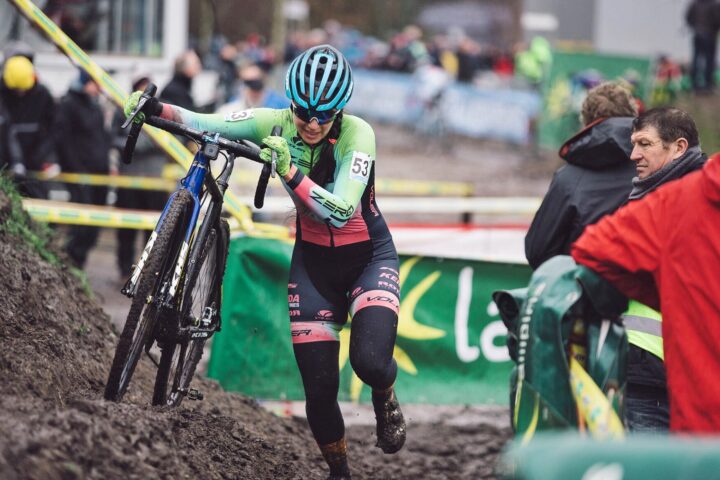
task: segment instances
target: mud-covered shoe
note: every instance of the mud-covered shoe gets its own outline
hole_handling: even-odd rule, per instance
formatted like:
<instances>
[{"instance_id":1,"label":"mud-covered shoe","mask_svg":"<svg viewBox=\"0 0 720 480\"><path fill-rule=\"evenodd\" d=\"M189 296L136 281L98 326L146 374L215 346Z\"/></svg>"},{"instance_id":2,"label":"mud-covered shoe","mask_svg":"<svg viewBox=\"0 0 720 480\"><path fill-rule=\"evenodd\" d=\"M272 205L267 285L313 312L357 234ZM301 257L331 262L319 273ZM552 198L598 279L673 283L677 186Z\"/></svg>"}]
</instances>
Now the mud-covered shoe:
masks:
<instances>
[{"instance_id":1,"label":"mud-covered shoe","mask_svg":"<svg viewBox=\"0 0 720 480\"><path fill-rule=\"evenodd\" d=\"M328 465L330 470L330 474L327 480L352 480L347 461L347 448L345 439L344 437L339 440L330 444L323 445L319 445L323 457Z\"/></svg>"},{"instance_id":2,"label":"mud-covered shoe","mask_svg":"<svg viewBox=\"0 0 720 480\"><path fill-rule=\"evenodd\" d=\"M392 454L398 452L404 445L406 438L406 426L405 421L393 388L391 386L388 390L382 391L373 391L372 400L376 418L377 426L376 425L377 441L376 446L380 448L385 454Z\"/></svg>"}]
</instances>

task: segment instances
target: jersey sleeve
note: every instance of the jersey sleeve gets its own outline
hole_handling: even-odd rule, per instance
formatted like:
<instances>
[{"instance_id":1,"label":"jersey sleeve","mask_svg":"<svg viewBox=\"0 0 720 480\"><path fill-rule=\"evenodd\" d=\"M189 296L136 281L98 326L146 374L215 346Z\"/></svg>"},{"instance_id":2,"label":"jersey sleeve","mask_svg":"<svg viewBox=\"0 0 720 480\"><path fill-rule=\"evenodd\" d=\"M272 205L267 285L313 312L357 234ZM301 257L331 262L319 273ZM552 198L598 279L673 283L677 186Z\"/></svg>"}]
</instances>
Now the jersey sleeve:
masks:
<instances>
[{"instance_id":1,"label":"jersey sleeve","mask_svg":"<svg viewBox=\"0 0 720 480\"><path fill-rule=\"evenodd\" d=\"M233 140L248 140L254 143L260 144L263 138L269 135L274 125L280 125L286 131L289 118L289 109L273 109L263 108L249 109L223 114L200 114L173 105L174 119L192 128L205 131L218 133L223 137Z\"/></svg>"},{"instance_id":2,"label":"jersey sleeve","mask_svg":"<svg viewBox=\"0 0 720 480\"><path fill-rule=\"evenodd\" d=\"M288 184L295 194L306 207L321 220L335 227L340 228L346 224L355 213L369 181L374 167L375 155L375 137L371 127L363 121L355 118L344 121L342 133L335 146L336 170L334 183L331 191L317 184L298 170Z\"/></svg>"},{"instance_id":3,"label":"jersey sleeve","mask_svg":"<svg viewBox=\"0 0 720 480\"><path fill-rule=\"evenodd\" d=\"M605 217L596 224L589 226L573 246L571 254L577 262L590 268L610 282L625 295L658 310L660 309L660 301L654 274L658 269L662 252L662 241L665 235L662 231L664 206L666 201L662 191L648 195L645 199L633 202L622 208L612 215Z\"/></svg>"}]
</instances>

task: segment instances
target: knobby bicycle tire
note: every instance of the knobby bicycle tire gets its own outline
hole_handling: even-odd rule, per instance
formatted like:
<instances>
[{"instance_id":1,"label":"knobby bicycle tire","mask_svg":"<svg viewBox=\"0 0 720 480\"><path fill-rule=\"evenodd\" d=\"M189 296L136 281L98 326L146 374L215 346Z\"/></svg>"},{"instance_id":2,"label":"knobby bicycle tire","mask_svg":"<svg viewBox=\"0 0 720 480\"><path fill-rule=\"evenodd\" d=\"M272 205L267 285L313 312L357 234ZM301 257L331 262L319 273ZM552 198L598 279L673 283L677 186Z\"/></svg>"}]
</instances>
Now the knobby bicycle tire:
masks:
<instances>
[{"instance_id":1,"label":"knobby bicycle tire","mask_svg":"<svg viewBox=\"0 0 720 480\"><path fill-rule=\"evenodd\" d=\"M116 349L105 390L105 398L109 400L120 401L125 393L138 362L144 346L151 341L158 314L156 302L152 301L157 294L161 285L172 276L176 259L179 253L193 201L192 195L187 190L179 190L173 199L164 218L153 247L148 256L140 276L137 289L134 296Z\"/></svg>"},{"instance_id":2,"label":"knobby bicycle tire","mask_svg":"<svg viewBox=\"0 0 720 480\"><path fill-rule=\"evenodd\" d=\"M207 307L213 308L217 311L214 323L220 320L221 288L226 262L229 240L229 228L227 222L221 219L217 227L212 227L204 237L197 240L203 242L202 247L192 252L188 264L188 269L183 288L180 319L183 325L193 324L198 322ZM179 406L187 392L198 363L202 356L206 338L189 339L175 346L167 346L163 349L160 364L156 378L153 405ZM168 395L168 385L171 389Z\"/></svg>"}]
</instances>

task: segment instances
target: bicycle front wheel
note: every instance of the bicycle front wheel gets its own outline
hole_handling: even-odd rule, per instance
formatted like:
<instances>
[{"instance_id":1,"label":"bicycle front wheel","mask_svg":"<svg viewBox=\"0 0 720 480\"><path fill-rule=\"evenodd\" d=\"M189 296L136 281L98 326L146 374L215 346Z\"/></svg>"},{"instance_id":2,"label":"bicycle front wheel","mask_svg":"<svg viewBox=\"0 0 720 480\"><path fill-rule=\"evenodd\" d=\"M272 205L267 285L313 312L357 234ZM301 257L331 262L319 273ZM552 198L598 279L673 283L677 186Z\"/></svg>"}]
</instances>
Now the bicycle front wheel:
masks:
<instances>
[{"instance_id":1,"label":"bicycle front wheel","mask_svg":"<svg viewBox=\"0 0 720 480\"><path fill-rule=\"evenodd\" d=\"M191 254L187 273L183 289L181 308L181 324L187 326L216 327L220 323L221 288L226 262L229 240L229 228L227 222L221 219L216 226L210 229L205 237L197 239L203 244ZM178 345L175 349L164 348L156 378L153 404L160 405L178 406L187 394L193 376L203 353L206 338L190 338ZM171 381L169 395L167 390Z\"/></svg>"},{"instance_id":2,"label":"bicycle front wheel","mask_svg":"<svg viewBox=\"0 0 720 480\"><path fill-rule=\"evenodd\" d=\"M144 347L150 345L153 340L153 331L157 322L159 313L156 298L163 284L171 281L176 260L179 254L193 201L192 195L187 191L181 190L175 196L170 204L142 270L126 321L118 342L104 394L106 399L120 402L127 389Z\"/></svg>"}]
</instances>

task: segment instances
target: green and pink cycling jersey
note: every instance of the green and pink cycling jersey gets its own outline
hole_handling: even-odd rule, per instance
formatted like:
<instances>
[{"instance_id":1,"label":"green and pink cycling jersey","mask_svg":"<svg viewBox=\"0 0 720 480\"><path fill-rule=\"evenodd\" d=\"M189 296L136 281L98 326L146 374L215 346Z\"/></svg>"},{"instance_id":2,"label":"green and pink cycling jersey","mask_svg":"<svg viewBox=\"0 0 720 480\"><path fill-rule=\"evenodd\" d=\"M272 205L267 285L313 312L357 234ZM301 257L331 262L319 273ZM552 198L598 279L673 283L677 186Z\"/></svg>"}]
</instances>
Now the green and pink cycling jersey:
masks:
<instances>
[{"instance_id":1,"label":"green and pink cycling jersey","mask_svg":"<svg viewBox=\"0 0 720 480\"><path fill-rule=\"evenodd\" d=\"M307 176L318 160L323 145L310 146L302 140L295 126L290 108L280 110L263 108L244 110L223 115L213 114L199 114L177 107L172 107L180 116L183 123L194 128L218 133L225 138L248 140L258 144L270 133L273 125L282 126L282 136L287 140L293 163L299 171L292 180L285 184L298 210L298 239L318 245L332 247L347 245L369 240L379 248L392 241L388 228L376 204L374 182L375 142L374 132L368 123L358 117L345 114L342 118L341 132L334 146L335 170L332 182L319 186Z\"/></svg>"}]
</instances>

